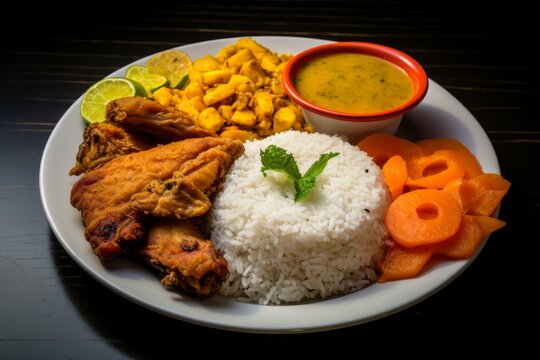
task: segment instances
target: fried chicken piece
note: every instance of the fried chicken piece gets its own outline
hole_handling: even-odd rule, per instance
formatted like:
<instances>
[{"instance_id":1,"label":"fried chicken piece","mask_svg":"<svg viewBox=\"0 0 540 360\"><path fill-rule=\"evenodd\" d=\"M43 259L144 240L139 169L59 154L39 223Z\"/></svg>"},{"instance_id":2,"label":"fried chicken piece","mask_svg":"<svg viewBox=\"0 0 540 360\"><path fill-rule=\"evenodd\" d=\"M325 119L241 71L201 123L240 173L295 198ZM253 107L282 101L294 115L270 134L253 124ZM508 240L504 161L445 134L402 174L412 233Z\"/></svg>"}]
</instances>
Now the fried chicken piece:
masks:
<instances>
[{"instance_id":1,"label":"fried chicken piece","mask_svg":"<svg viewBox=\"0 0 540 360\"><path fill-rule=\"evenodd\" d=\"M162 143L166 143L191 138L200 137L217 136L215 132L203 128L197 125L196 121L185 113L173 107L161 105L160 103L141 97L126 97L109 102L106 109L106 116L108 120L125 125L128 129L150 135L157 139Z\"/></svg>"},{"instance_id":2,"label":"fried chicken piece","mask_svg":"<svg viewBox=\"0 0 540 360\"><path fill-rule=\"evenodd\" d=\"M173 174L172 178L164 180L155 180L151 182L140 192L134 195L131 199L133 208L158 217L175 217L179 219L191 218L202 215L210 208L211 204L209 197L216 191L221 184L222 179L234 161L243 151L242 142L233 140L213 148L201 154L194 159L187 161Z\"/></svg>"},{"instance_id":3,"label":"fried chicken piece","mask_svg":"<svg viewBox=\"0 0 540 360\"><path fill-rule=\"evenodd\" d=\"M228 275L228 265L225 259L213 246L210 240L204 239L193 220L157 219L151 225L147 235L147 241L133 249L133 252L165 275L160 282L166 287L179 288L184 291L199 296L208 296L218 291Z\"/></svg>"},{"instance_id":4,"label":"fried chicken piece","mask_svg":"<svg viewBox=\"0 0 540 360\"><path fill-rule=\"evenodd\" d=\"M80 146L76 158L76 165L70 170L69 175L80 175L100 166L118 156L135 152L146 150L157 145L156 141L150 138L127 131L123 125L107 122L90 124L85 130L83 136L83 141Z\"/></svg>"},{"instance_id":5,"label":"fried chicken piece","mask_svg":"<svg viewBox=\"0 0 540 360\"><path fill-rule=\"evenodd\" d=\"M153 180L164 181L171 178L176 171L181 168L183 164L192 160L215 148L222 149L230 152L231 156L237 156L243 148L242 144L234 141L217 137L191 139L158 146L144 151L120 156L89 172L79 179L72 188L70 200L72 205L80 211L85 225L85 236L96 254L103 260L108 259L121 252L123 243L135 242L143 240L146 231L145 226L145 214L138 209L132 208L131 197L140 192Z\"/></svg>"},{"instance_id":6,"label":"fried chicken piece","mask_svg":"<svg viewBox=\"0 0 540 360\"><path fill-rule=\"evenodd\" d=\"M129 97L111 101L107 107L107 114L108 122L92 124L85 129L83 136L83 141L79 147L75 166L70 170L69 175L80 175L100 166L118 156L148 149L159 144L164 144L189 138L215 136L216 134L197 125L195 121L187 115L173 107L164 106L154 101L139 97Z\"/></svg>"}]
</instances>

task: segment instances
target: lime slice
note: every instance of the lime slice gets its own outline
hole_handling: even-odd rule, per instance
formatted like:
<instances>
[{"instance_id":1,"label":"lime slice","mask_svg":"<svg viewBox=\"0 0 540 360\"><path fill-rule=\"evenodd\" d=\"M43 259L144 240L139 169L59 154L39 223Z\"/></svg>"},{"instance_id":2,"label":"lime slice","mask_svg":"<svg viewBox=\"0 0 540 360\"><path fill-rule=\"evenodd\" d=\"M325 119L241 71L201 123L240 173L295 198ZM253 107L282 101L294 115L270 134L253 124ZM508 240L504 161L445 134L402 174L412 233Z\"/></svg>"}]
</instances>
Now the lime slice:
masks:
<instances>
[{"instance_id":1,"label":"lime slice","mask_svg":"<svg viewBox=\"0 0 540 360\"><path fill-rule=\"evenodd\" d=\"M125 78L105 78L90 87L83 96L81 106L81 116L89 123L96 123L106 121L106 107L107 103L113 100L125 97L136 96L147 96L146 91L142 85L135 81Z\"/></svg>"},{"instance_id":2,"label":"lime slice","mask_svg":"<svg viewBox=\"0 0 540 360\"><path fill-rule=\"evenodd\" d=\"M166 77L160 74L150 73L147 67L138 65L133 65L127 69L126 74L126 78L133 80L141 84L145 88L146 92L150 95L155 91L161 87L166 85L168 81Z\"/></svg>"},{"instance_id":3,"label":"lime slice","mask_svg":"<svg viewBox=\"0 0 540 360\"><path fill-rule=\"evenodd\" d=\"M147 61L146 66L150 73L159 74L164 76L168 79L170 88L182 88L186 85L188 77L187 75L189 69L192 65L192 61L186 53L178 50L166 50L155 55Z\"/></svg>"}]
</instances>

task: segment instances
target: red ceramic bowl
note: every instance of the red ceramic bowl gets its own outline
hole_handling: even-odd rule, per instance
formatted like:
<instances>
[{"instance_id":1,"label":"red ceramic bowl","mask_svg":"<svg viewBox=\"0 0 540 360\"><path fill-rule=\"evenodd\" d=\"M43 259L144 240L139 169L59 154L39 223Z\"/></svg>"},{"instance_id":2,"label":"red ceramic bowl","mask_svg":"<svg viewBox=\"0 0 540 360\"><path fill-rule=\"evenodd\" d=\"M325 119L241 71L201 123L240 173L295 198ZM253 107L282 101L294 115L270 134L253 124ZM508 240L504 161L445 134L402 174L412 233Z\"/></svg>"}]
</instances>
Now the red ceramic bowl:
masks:
<instances>
[{"instance_id":1,"label":"red ceramic bowl","mask_svg":"<svg viewBox=\"0 0 540 360\"><path fill-rule=\"evenodd\" d=\"M307 123L313 127L315 131L331 134L338 134L347 136L350 142L355 143L364 137L372 133L381 132L394 134L397 129L404 114L418 105L427 93L428 85L428 78L422 66L410 56L396 49L378 44L363 42L337 42L318 46L308 49L294 56L288 63L283 72L283 82L284 88L290 98L302 107L303 113ZM299 70L309 62L319 57L336 53L359 53L380 58L390 62L403 70L411 80L413 87L413 92L410 98L404 103L394 108L378 112L362 113L352 113L337 111L316 105L304 98L295 87L295 78Z\"/></svg>"}]
</instances>

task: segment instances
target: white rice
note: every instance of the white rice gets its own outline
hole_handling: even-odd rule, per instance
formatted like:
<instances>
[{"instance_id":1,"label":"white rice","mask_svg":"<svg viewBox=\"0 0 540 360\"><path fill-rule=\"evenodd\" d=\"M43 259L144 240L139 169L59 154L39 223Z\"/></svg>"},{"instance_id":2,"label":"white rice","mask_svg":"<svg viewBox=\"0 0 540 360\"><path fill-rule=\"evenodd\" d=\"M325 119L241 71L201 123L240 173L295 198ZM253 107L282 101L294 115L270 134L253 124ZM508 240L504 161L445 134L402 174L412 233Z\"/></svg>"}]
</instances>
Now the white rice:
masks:
<instances>
[{"instance_id":1,"label":"white rice","mask_svg":"<svg viewBox=\"0 0 540 360\"><path fill-rule=\"evenodd\" d=\"M245 152L234 164L224 182L224 188L217 196L209 213L209 231L213 243L224 255L229 264L230 277L223 285L221 293L228 296L245 296L261 304L276 304L328 297L334 295L349 293L364 287L376 279L375 262L380 258L387 236L383 220L389 201L380 170L366 153L335 136L288 131L261 140L245 143ZM299 202L294 202L294 186L283 174L269 170L266 179L261 172L260 151L271 144L280 146L294 155L302 174L325 152L340 152L339 156L331 159L322 174L318 176L316 185L307 198Z\"/></svg>"}]
</instances>

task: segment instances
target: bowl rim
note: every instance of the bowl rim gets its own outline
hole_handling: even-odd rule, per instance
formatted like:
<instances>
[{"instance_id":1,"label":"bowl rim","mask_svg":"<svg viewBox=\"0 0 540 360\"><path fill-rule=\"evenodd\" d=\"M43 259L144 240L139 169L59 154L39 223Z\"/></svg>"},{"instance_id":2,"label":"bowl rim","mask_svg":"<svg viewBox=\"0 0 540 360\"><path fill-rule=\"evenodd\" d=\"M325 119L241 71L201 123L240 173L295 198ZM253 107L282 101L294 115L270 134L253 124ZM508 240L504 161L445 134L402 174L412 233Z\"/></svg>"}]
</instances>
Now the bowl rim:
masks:
<instances>
[{"instance_id":1,"label":"bowl rim","mask_svg":"<svg viewBox=\"0 0 540 360\"><path fill-rule=\"evenodd\" d=\"M428 77L422 65L409 55L400 50L384 45L375 43L347 41L349 42L337 42L315 46L301 52L291 58L285 67L282 76L284 90L291 99L303 108L316 114L338 120L354 122L372 122L389 119L400 116L417 106L426 95L428 87ZM413 94L406 102L394 108L382 111L362 114L338 111L316 105L307 100L296 90L293 80L300 68L304 66L307 62L321 56L342 52L354 52L374 56L390 62L397 66L405 72L413 83Z\"/></svg>"}]
</instances>

